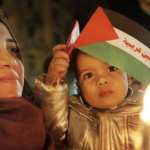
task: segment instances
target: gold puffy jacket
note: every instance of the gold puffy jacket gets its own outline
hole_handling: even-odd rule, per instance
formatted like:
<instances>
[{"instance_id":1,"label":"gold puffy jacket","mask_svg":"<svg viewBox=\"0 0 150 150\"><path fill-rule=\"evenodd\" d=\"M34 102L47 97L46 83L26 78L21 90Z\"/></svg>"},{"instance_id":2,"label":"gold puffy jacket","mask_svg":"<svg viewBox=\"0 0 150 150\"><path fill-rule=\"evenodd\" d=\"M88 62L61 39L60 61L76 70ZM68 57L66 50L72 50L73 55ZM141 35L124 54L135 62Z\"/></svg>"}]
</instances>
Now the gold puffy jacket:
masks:
<instances>
[{"instance_id":1,"label":"gold puffy jacket","mask_svg":"<svg viewBox=\"0 0 150 150\"><path fill-rule=\"evenodd\" d=\"M50 85L46 85L42 83L43 79L43 76L41 76L35 80L35 90L36 94L37 104L42 110L44 115L45 123L46 128L52 133L56 141L61 141L66 140L68 150L130 150L138 150L141 140L141 124L139 116L143 106L142 101L143 103L143 96L144 96L143 92L138 92L133 94L128 97L117 106L113 108L107 109L102 110L93 108L91 110L83 105L77 96L68 97L68 86L65 81L61 83L58 87Z\"/></svg>"}]
</instances>

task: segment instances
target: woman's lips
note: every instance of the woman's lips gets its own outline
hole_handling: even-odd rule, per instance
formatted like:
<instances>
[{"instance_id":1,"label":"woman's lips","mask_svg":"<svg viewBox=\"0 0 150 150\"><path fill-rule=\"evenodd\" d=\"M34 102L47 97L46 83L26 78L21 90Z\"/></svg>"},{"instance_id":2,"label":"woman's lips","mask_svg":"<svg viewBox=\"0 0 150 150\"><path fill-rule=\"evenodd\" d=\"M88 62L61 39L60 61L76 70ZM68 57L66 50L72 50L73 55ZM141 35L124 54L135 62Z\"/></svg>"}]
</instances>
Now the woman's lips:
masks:
<instances>
[{"instance_id":1,"label":"woman's lips","mask_svg":"<svg viewBox=\"0 0 150 150\"><path fill-rule=\"evenodd\" d=\"M109 96L112 92L113 91L107 90L102 90L100 93L100 94L101 97L105 97Z\"/></svg>"},{"instance_id":2,"label":"woman's lips","mask_svg":"<svg viewBox=\"0 0 150 150\"><path fill-rule=\"evenodd\" d=\"M0 77L0 82L16 82L17 79L18 81L18 78L14 75L5 75L7 76Z\"/></svg>"}]
</instances>

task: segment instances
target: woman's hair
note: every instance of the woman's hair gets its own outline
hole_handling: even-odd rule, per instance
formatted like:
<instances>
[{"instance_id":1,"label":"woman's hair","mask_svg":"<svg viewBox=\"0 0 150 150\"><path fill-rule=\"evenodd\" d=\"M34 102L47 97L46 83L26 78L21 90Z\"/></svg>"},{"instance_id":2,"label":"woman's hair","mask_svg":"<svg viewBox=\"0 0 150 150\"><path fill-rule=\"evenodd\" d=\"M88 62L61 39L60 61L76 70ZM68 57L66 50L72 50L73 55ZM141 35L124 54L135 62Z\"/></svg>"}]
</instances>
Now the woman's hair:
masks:
<instances>
[{"instance_id":1,"label":"woman's hair","mask_svg":"<svg viewBox=\"0 0 150 150\"><path fill-rule=\"evenodd\" d=\"M0 12L0 22L2 22L5 26L9 32L13 39L17 47L17 56L22 62L22 57L21 52L15 37L12 31L6 18L3 12L2 11L1 9Z\"/></svg>"}]
</instances>

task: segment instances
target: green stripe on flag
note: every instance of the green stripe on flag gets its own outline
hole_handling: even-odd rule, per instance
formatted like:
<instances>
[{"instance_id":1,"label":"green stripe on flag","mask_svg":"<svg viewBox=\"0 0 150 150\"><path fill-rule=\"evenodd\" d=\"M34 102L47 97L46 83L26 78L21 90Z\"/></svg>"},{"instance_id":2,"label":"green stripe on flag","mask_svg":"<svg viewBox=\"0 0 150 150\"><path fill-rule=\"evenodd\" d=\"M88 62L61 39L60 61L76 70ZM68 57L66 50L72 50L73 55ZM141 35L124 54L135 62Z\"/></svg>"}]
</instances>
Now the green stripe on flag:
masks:
<instances>
[{"instance_id":1,"label":"green stripe on flag","mask_svg":"<svg viewBox=\"0 0 150 150\"><path fill-rule=\"evenodd\" d=\"M91 55L104 61L107 63L112 65L116 67L130 75L146 86L149 84L150 84L150 68L149 68L144 64L134 57L126 52L117 47L114 46L106 42L100 42L102 43L98 43L85 46L77 47L80 50Z\"/></svg>"}]
</instances>

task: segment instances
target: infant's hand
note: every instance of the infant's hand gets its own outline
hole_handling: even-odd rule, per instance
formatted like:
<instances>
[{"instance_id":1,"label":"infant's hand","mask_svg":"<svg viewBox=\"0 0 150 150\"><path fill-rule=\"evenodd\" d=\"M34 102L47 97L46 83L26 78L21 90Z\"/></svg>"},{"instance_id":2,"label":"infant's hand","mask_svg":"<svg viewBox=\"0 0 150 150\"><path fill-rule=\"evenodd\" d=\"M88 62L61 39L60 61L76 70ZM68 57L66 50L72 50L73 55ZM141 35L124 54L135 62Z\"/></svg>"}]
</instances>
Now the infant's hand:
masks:
<instances>
[{"instance_id":1,"label":"infant's hand","mask_svg":"<svg viewBox=\"0 0 150 150\"><path fill-rule=\"evenodd\" d=\"M46 79L45 83L48 84L53 82L57 82L58 77L59 78L60 82L65 75L66 75L69 64L69 55L65 52L64 51L64 50L66 46L62 44L58 44L60 45L56 45L53 49L53 57L50 63L48 70Z\"/></svg>"}]
</instances>

